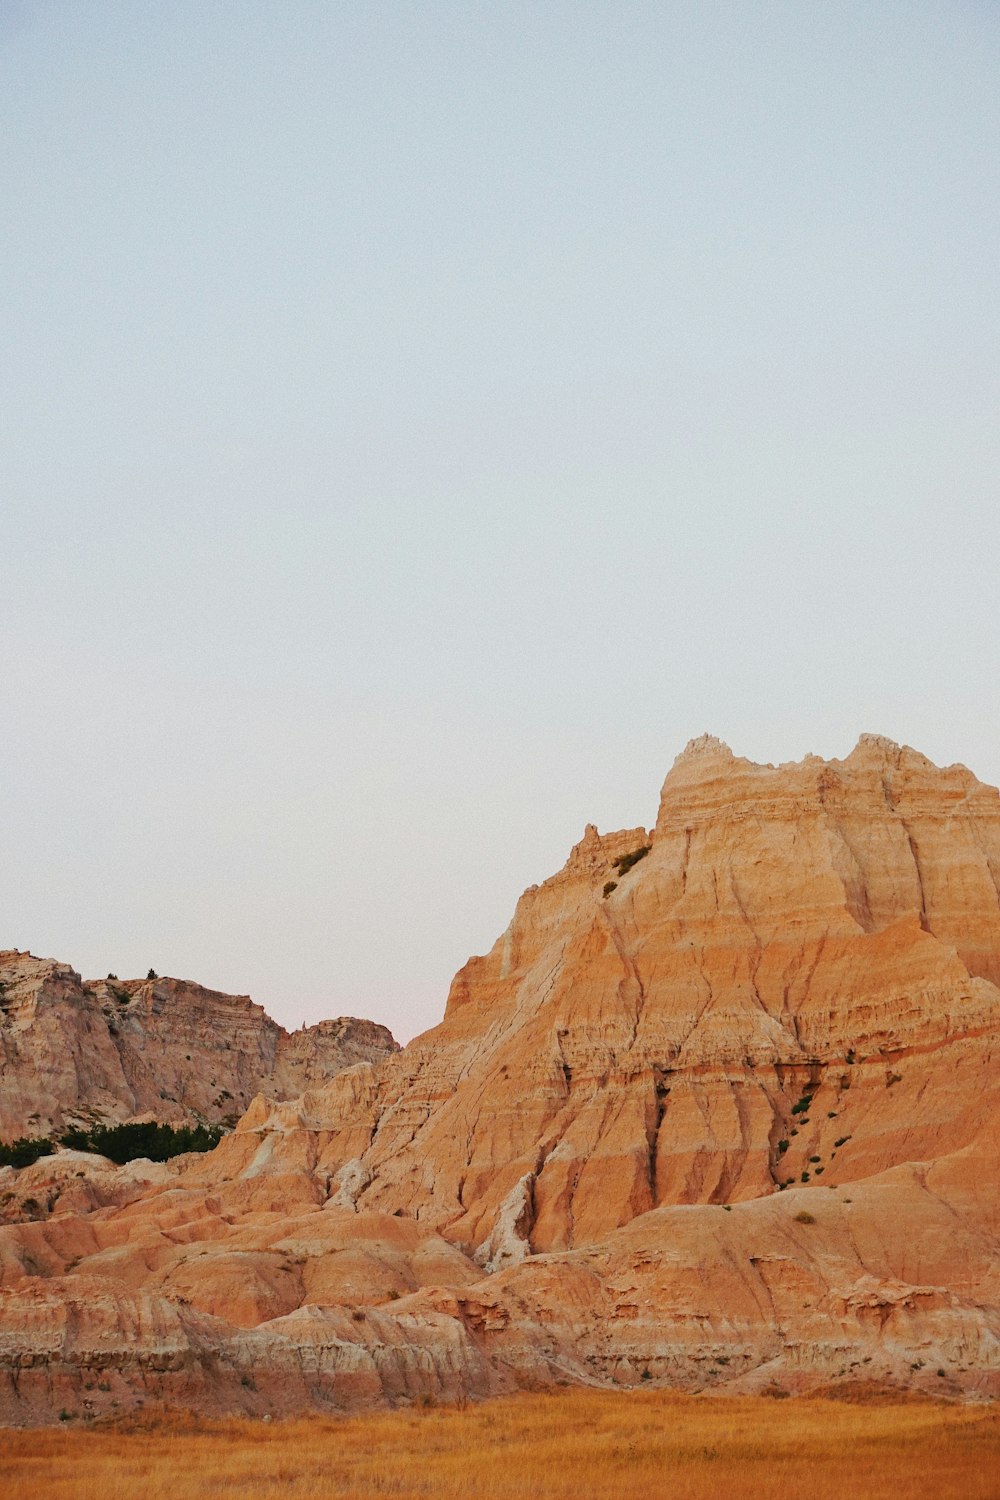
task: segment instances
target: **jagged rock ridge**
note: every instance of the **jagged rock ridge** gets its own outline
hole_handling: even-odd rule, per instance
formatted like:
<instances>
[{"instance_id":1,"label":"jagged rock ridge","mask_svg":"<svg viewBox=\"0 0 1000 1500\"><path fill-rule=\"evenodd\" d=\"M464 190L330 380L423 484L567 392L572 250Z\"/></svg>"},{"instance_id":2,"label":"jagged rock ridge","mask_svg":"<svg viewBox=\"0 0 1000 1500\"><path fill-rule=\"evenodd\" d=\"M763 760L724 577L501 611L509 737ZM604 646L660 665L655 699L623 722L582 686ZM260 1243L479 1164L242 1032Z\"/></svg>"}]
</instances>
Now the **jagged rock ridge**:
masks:
<instances>
[{"instance_id":1,"label":"jagged rock ridge","mask_svg":"<svg viewBox=\"0 0 1000 1500\"><path fill-rule=\"evenodd\" d=\"M247 997L226 995L187 981L170 979L84 981L70 966L12 950L0 951L0 1138L46 1135L76 1124L114 1122L150 1115L169 1123L222 1122L238 1118L261 1091L277 1101L293 1097L360 1061L376 1062L397 1048L389 1030L373 1022L345 1017L288 1033Z\"/></svg>"},{"instance_id":2,"label":"jagged rock ridge","mask_svg":"<svg viewBox=\"0 0 1000 1500\"><path fill-rule=\"evenodd\" d=\"M141 1190L131 1181L118 1211L59 1213L69 1192L42 1162L21 1177L55 1214L0 1231L0 1273L7 1288L0 1343L8 1417L44 1417L58 1391L76 1393L99 1350L124 1402L137 1390L220 1409L259 1411L496 1391L547 1379L632 1383L647 1378L688 1388L797 1389L871 1376L938 1392L1000 1393L1000 1084L995 1066L1000 1000L1000 796L959 765L939 770L915 751L866 735L846 759L757 766L708 736L689 744L665 780L655 827L602 836L589 827L560 873L524 894L504 935L455 977L442 1024L375 1066L361 1064L286 1104L258 1099L216 1152ZM48 1349L44 1384L30 1358L43 1342Z\"/></svg>"}]
</instances>

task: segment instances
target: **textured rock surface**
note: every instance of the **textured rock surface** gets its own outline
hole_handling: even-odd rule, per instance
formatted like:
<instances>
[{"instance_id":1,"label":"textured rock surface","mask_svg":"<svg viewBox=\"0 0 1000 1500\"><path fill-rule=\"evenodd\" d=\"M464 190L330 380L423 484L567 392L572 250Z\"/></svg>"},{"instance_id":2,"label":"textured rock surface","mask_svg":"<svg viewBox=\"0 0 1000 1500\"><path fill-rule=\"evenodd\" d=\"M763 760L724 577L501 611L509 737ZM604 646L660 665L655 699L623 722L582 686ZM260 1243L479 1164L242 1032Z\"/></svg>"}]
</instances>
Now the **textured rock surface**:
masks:
<instances>
[{"instance_id":1,"label":"textured rock surface","mask_svg":"<svg viewBox=\"0 0 1000 1500\"><path fill-rule=\"evenodd\" d=\"M149 1115L171 1123L220 1122L240 1116L258 1091L278 1100L290 1098L359 1061L376 1061L392 1052L396 1045L387 1029L369 1021L343 1017L289 1034L246 996L230 996L178 979L84 982L69 966L16 951L0 951L0 1139L45 1135L71 1124L115 1121Z\"/></svg>"},{"instance_id":2,"label":"textured rock surface","mask_svg":"<svg viewBox=\"0 0 1000 1500\"><path fill-rule=\"evenodd\" d=\"M286 1103L259 1097L212 1155L184 1160L158 1181L80 1186L106 1206L80 1206L0 1229L0 1410L9 1421L159 1397L215 1410L343 1409L424 1395L483 1394L556 1379L750 1390L877 1378L944 1393L1000 1394L1000 1088L996 1066L1000 989L1000 797L960 766L939 770L916 752L867 736L845 760L757 767L708 737L690 744L665 781L656 826L602 837L589 827L561 872L523 896L503 937L456 976L442 1025L375 1065L361 1063Z\"/></svg>"}]
</instances>

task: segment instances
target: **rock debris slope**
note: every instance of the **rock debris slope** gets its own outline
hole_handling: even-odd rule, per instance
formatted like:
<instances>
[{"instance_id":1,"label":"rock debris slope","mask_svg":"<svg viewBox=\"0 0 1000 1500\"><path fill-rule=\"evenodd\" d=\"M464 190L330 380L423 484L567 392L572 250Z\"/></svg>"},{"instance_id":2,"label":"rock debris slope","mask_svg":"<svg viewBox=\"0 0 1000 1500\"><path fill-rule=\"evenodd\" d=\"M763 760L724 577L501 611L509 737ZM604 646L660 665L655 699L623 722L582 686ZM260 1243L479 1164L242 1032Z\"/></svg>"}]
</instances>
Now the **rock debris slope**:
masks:
<instances>
[{"instance_id":1,"label":"rock debris slope","mask_svg":"<svg viewBox=\"0 0 1000 1500\"><path fill-rule=\"evenodd\" d=\"M155 1397L221 1410L341 1409L422 1395L482 1394L540 1381L665 1382L688 1388L801 1389L872 1377L948 1393L1000 1391L1000 1090L995 1063L1000 999L1000 797L959 765L940 770L915 751L866 735L847 759L759 767L708 736L690 744L666 777L655 827L602 836L589 827L560 873L522 895L506 933L455 977L442 1024L376 1065L363 1063L283 1104L258 1099L215 1152L113 1193L78 1177L76 1209L43 1160L30 1169L55 1212L0 1229L0 1406L9 1420L43 1420L56 1402L82 1410Z\"/></svg>"},{"instance_id":2,"label":"rock debris slope","mask_svg":"<svg viewBox=\"0 0 1000 1500\"><path fill-rule=\"evenodd\" d=\"M240 1116L257 1093L284 1100L360 1061L379 1061L397 1047L386 1027L346 1017L288 1033L247 997L228 995L177 979L84 981L67 965L15 951L0 951L0 1139L56 1134L70 1125L115 1122L147 1115L169 1123L217 1123Z\"/></svg>"}]
</instances>

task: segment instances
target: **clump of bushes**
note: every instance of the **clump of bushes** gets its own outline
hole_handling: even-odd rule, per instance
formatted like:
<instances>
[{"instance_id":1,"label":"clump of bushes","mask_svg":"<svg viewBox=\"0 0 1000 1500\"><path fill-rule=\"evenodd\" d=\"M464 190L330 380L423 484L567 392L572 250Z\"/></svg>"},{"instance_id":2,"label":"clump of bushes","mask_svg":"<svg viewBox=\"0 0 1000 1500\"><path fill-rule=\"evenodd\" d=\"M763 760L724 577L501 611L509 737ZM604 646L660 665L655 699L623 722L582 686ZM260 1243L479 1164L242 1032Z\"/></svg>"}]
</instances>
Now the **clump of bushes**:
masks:
<instances>
[{"instance_id":1,"label":"clump of bushes","mask_svg":"<svg viewBox=\"0 0 1000 1500\"><path fill-rule=\"evenodd\" d=\"M603 885L603 897L606 899L617 887L617 881L609 880Z\"/></svg>"},{"instance_id":2,"label":"clump of bushes","mask_svg":"<svg viewBox=\"0 0 1000 1500\"><path fill-rule=\"evenodd\" d=\"M612 861L613 867L617 868L620 876L624 875L650 852L651 845L646 845L638 848Z\"/></svg>"},{"instance_id":3,"label":"clump of bushes","mask_svg":"<svg viewBox=\"0 0 1000 1500\"><path fill-rule=\"evenodd\" d=\"M8 1144L0 1142L0 1166L11 1166L19 1169L31 1165L41 1157L52 1154L55 1148L53 1142L47 1138L32 1139L22 1137Z\"/></svg>"},{"instance_id":4,"label":"clump of bushes","mask_svg":"<svg viewBox=\"0 0 1000 1500\"><path fill-rule=\"evenodd\" d=\"M816 1219L811 1213L806 1210L802 1210L794 1216L795 1222L807 1225L811 1225L816 1223Z\"/></svg>"},{"instance_id":5,"label":"clump of bushes","mask_svg":"<svg viewBox=\"0 0 1000 1500\"><path fill-rule=\"evenodd\" d=\"M792 1106L791 1113L794 1115L802 1115L807 1112L814 1096L811 1094L803 1094L797 1103Z\"/></svg>"},{"instance_id":6,"label":"clump of bushes","mask_svg":"<svg viewBox=\"0 0 1000 1500\"><path fill-rule=\"evenodd\" d=\"M99 1154L119 1165L140 1157L162 1162L186 1152L204 1152L214 1149L226 1131L222 1126L174 1126L155 1122L141 1122L111 1126L99 1125L86 1129L71 1129L58 1138L58 1145L75 1150ZM54 1153L57 1144L48 1138L20 1138L8 1144L0 1142L0 1167L9 1166L19 1169L32 1165L40 1158Z\"/></svg>"},{"instance_id":7,"label":"clump of bushes","mask_svg":"<svg viewBox=\"0 0 1000 1500\"><path fill-rule=\"evenodd\" d=\"M68 1148L103 1155L119 1165L140 1157L160 1162L188 1152L204 1152L214 1149L225 1132L222 1127L201 1125L176 1127L158 1122L140 1122L111 1126L97 1125L88 1130L71 1130L60 1137L60 1143Z\"/></svg>"}]
</instances>

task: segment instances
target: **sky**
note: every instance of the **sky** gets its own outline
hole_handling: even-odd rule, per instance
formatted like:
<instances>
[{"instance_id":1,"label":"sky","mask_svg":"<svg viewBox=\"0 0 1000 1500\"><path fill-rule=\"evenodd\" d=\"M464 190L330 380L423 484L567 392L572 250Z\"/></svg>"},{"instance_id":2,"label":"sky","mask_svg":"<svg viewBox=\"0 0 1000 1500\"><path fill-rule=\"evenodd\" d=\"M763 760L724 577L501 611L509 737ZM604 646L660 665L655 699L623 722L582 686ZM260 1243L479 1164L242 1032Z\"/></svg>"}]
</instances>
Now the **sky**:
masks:
<instances>
[{"instance_id":1,"label":"sky","mask_svg":"<svg viewBox=\"0 0 1000 1500\"><path fill-rule=\"evenodd\" d=\"M62 959L87 976L167 973L256 998L288 1028L345 1013L377 1018L404 1039L441 1019L452 973L505 929L521 890L557 870L589 820L604 829L653 823L662 779L688 738L709 731L761 762L848 754L861 731L879 732L999 783L1000 560L1000 10L991 3L715 3L242 0L4 0L0 15L0 944Z\"/></svg>"}]
</instances>

